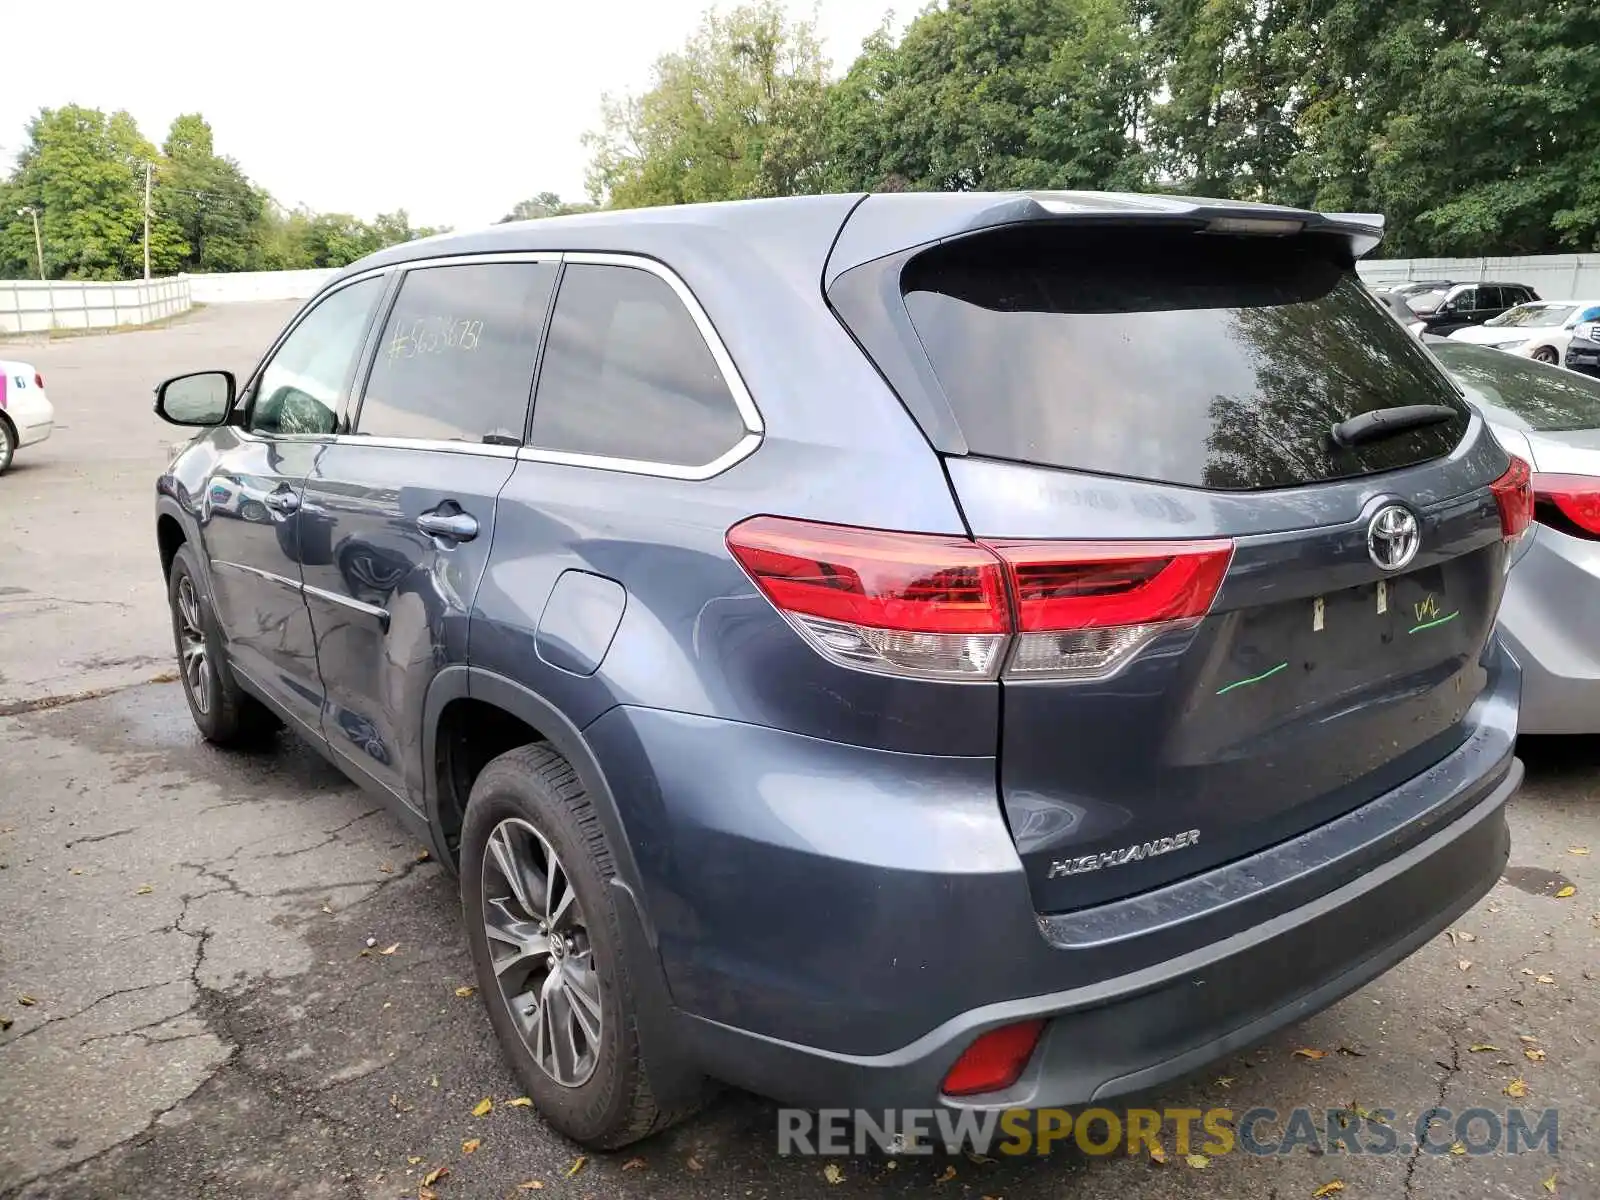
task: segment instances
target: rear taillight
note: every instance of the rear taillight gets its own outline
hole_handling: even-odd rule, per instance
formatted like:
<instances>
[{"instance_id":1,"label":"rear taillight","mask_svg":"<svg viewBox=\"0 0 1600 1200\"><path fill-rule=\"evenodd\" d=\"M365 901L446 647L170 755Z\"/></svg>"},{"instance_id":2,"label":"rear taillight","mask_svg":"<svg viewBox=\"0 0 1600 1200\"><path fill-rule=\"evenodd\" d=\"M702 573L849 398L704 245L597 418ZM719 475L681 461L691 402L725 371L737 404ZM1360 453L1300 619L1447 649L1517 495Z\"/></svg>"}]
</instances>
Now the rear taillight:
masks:
<instances>
[{"instance_id":1,"label":"rear taillight","mask_svg":"<svg viewBox=\"0 0 1600 1200\"><path fill-rule=\"evenodd\" d=\"M1110 674L1159 633L1196 623L1210 608L1230 561L1232 542L975 542L955 537L875 531L759 516L734 527L728 534L729 549L764 593L822 654L848 665L918 677L996 678L1003 668L1016 677L1096 678Z\"/></svg>"},{"instance_id":2,"label":"rear taillight","mask_svg":"<svg viewBox=\"0 0 1600 1200\"><path fill-rule=\"evenodd\" d=\"M1575 535L1590 538L1600 538L1600 480L1594 477L1540 473L1532 475L1531 486L1535 516L1543 523Z\"/></svg>"},{"instance_id":3,"label":"rear taillight","mask_svg":"<svg viewBox=\"0 0 1600 1200\"><path fill-rule=\"evenodd\" d=\"M1531 483L1532 475L1528 462L1515 455L1511 455L1509 468L1490 485L1499 509L1503 535L1506 540L1512 540L1521 536L1533 521L1534 499Z\"/></svg>"},{"instance_id":4,"label":"rear taillight","mask_svg":"<svg viewBox=\"0 0 1600 1200\"><path fill-rule=\"evenodd\" d=\"M35 386L40 390L44 390L44 381L41 373L35 373L34 380Z\"/></svg>"}]
</instances>

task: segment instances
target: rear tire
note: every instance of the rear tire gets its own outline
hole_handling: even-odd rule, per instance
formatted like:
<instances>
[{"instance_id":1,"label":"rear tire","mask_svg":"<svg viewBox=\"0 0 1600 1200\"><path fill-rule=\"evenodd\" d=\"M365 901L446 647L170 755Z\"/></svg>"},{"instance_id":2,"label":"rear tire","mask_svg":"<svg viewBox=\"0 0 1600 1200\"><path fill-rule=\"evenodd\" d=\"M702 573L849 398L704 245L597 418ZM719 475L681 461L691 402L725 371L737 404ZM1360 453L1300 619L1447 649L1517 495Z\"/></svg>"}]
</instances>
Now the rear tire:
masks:
<instances>
[{"instance_id":1,"label":"rear tire","mask_svg":"<svg viewBox=\"0 0 1600 1200\"><path fill-rule=\"evenodd\" d=\"M4 474L11 464L13 459L17 441L17 436L8 419L0 415L0 474Z\"/></svg>"},{"instance_id":2,"label":"rear tire","mask_svg":"<svg viewBox=\"0 0 1600 1200\"><path fill-rule=\"evenodd\" d=\"M186 543L178 548L169 573L169 602L180 680L195 723L205 740L224 747L259 745L281 726L275 715L253 696L243 690L231 671L217 621L192 548Z\"/></svg>"},{"instance_id":3,"label":"rear tire","mask_svg":"<svg viewBox=\"0 0 1600 1200\"><path fill-rule=\"evenodd\" d=\"M1559 362L1559 357L1554 349L1550 347L1539 347L1531 356L1535 361L1556 366Z\"/></svg>"},{"instance_id":4,"label":"rear tire","mask_svg":"<svg viewBox=\"0 0 1600 1200\"><path fill-rule=\"evenodd\" d=\"M476 778L466 810L461 839L460 881L463 909L479 989L505 1056L541 1115L555 1130L588 1147L613 1150L652 1135L693 1112L699 1104L668 1112L657 1105L635 1023L635 1003L611 879L615 874L612 855L598 817L570 763L546 745L534 744L509 751L490 762Z\"/></svg>"}]
</instances>

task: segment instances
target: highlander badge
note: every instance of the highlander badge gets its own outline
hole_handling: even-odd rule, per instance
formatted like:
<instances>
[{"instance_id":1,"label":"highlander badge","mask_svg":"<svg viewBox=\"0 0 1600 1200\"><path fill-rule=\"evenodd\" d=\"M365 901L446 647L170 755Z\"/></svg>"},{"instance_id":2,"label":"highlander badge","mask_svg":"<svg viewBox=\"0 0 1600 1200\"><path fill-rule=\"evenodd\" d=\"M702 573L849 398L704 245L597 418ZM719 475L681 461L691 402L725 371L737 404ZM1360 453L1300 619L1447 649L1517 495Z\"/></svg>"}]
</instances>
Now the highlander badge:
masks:
<instances>
[{"instance_id":1,"label":"highlander badge","mask_svg":"<svg viewBox=\"0 0 1600 1200\"><path fill-rule=\"evenodd\" d=\"M1119 866L1198 845L1200 834L1199 830L1190 830L1176 835L1121 848L1074 858L1052 860L1047 879L1084 873L1107 867Z\"/></svg>"}]
</instances>

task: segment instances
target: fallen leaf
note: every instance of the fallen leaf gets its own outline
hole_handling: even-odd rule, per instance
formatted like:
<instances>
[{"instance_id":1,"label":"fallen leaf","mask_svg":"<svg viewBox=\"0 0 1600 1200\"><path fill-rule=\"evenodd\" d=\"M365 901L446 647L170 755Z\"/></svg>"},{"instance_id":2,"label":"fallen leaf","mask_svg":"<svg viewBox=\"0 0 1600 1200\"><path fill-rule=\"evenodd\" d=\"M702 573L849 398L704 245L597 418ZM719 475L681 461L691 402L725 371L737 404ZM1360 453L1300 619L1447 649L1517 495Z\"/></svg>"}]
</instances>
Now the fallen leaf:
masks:
<instances>
[{"instance_id":1,"label":"fallen leaf","mask_svg":"<svg viewBox=\"0 0 1600 1200\"><path fill-rule=\"evenodd\" d=\"M414 861L418 863L423 863L431 860L431 853L427 848L422 848L416 855Z\"/></svg>"},{"instance_id":2,"label":"fallen leaf","mask_svg":"<svg viewBox=\"0 0 1600 1200\"><path fill-rule=\"evenodd\" d=\"M1365 1057L1364 1052L1343 1045L1338 1046L1338 1053L1348 1056L1355 1057Z\"/></svg>"},{"instance_id":3,"label":"fallen leaf","mask_svg":"<svg viewBox=\"0 0 1600 1200\"><path fill-rule=\"evenodd\" d=\"M1583 856L1589 855L1591 852L1589 847L1585 845L1576 845L1568 847L1567 852L1572 855Z\"/></svg>"},{"instance_id":4,"label":"fallen leaf","mask_svg":"<svg viewBox=\"0 0 1600 1200\"><path fill-rule=\"evenodd\" d=\"M1201 1154L1193 1153L1186 1156L1185 1160L1188 1166L1195 1169L1203 1169L1209 1166L1210 1161L1208 1157Z\"/></svg>"},{"instance_id":5,"label":"fallen leaf","mask_svg":"<svg viewBox=\"0 0 1600 1200\"><path fill-rule=\"evenodd\" d=\"M382 955L389 956L394 954L400 949L400 943L396 942L378 952Z\"/></svg>"},{"instance_id":6,"label":"fallen leaf","mask_svg":"<svg viewBox=\"0 0 1600 1200\"><path fill-rule=\"evenodd\" d=\"M565 1173L566 1178L571 1178L581 1171L587 1160L587 1156L579 1155L569 1169Z\"/></svg>"},{"instance_id":7,"label":"fallen leaf","mask_svg":"<svg viewBox=\"0 0 1600 1200\"><path fill-rule=\"evenodd\" d=\"M636 1157L630 1160L623 1165L622 1170L626 1171L646 1168L646 1163L644 1159Z\"/></svg>"},{"instance_id":8,"label":"fallen leaf","mask_svg":"<svg viewBox=\"0 0 1600 1200\"><path fill-rule=\"evenodd\" d=\"M0 1033L10 1029L14 1022L12 1018L4 1016L0 1016Z\"/></svg>"},{"instance_id":9,"label":"fallen leaf","mask_svg":"<svg viewBox=\"0 0 1600 1200\"><path fill-rule=\"evenodd\" d=\"M136 889L134 893L136 895L147 895L153 893L153 888L151 885L145 884Z\"/></svg>"},{"instance_id":10,"label":"fallen leaf","mask_svg":"<svg viewBox=\"0 0 1600 1200\"><path fill-rule=\"evenodd\" d=\"M542 1182L538 1180L531 1179L517 1185L519 1190L542 1190L544 1186Z\"/></svg>"},{"instance_id":11,"label":"fallen leaf","mask_svg":"<svg viewBox=\"0 0 1600 1200\"><path fill-rule=\"evenodd\" d=\"M1492 902L1487 905L1487 911L1493 914L1496 914L1503 911L1503 905L1496 902Z\"/></svg>"},{"instance_id":12,"label":"fallen leaf","mask_svg":"<svg viewBox=\"0 0 1600 1200\"><path fill-rule=\"evenodd\" d=\"M1540 984L1551 985L1555 984L1556 980L1552 975L1546 974L1541 974L1536 977L1536 983Z\"/></svg>"},{"instance_id":13,"label":"fallen leaf","mask_svg":"<svg viewBox=\"0 0 1600 1200\"><path fill-rule=\"evenodd\" d=\"M1452 929L1446 929L1445 934L1450 941L1452 945L1456 944L1458 935L1456 931Z\"/></svg>"},{"instance_id":14,"label":"fallen leaf","mask_svg":"<svg viewBox=\"0 0 1600 1200\"><path fill-rule=\"evenodd\" d=\"M843 1182L845 1177L843 1171L835 1164L829 1163L823 1169L823 1177L829 1184L837 1185Z\"/></svg>"},{"instance_id":15,"label":"fallen leaf","mask_svg":"<svg viewBox=\"0 0 1600 1200\"><path fill-rule=\"evenodd\" d=\"M1293 1051L1293 1056L1299 1056L1311 1060L1319 1060L1327 1057L1327 1052L1319 1049L1311 1048L1298 1048Z\"/></svg>"},{"instance_id":16,"label":"fallen leaf","mask_svg":"<svg viewBox=\"0 0 1600 1200\"><path fill-rule=\"evenodd\" d=\"M1318 1188L1311 1193L1313 1200L1324 1200L1328 1197L1345 1190L1345 1182L1336 1179Z\"/></svg>"},{"instance_id":17,"label":"fallen leaf","mask_svg":"<svg viewBox=\"0 0 1600 1200\"><path fill-rule=\"evenodd\" d=\"M430 1079L430 1086L436 1089L440 1087L440 1081L438 1075L433 1075Z\"/></svg>"},{"instance_id":18,"label":"fallen leaf","mask_svg":"<svg viewBox=\"0 0 1600 1200\"><path fill-rule=\"evenodd\" d=\"M1546 1053L1543 1049L1535 1047L1524 1048L1524 1056L1531 1061L1538 1062L1546 1061Z\"/></svg>"},{"instance_id":19,"label":"fallen leaf","mask_svg":"<svg viewBox=\"0 0 1600 1200\"><path fill-rule=\"evenodd\" d=\"M320 908L322 912L327 915L334 915L333 911L329 905L325 904Z\"/></svg>"},{"instance_id":20,"label":"fallen leaf","mask_svg":"<svg viewBox=\"0 0 1600 1200\"><path fill-rule=\"evenodd\" d=\"M369 949L363 949L358 953L358 957L368 957L372 956L372 951Z\"/></svg>"},{"instance_id":21,"label":"fallen leaf","mask_svg":"<svg viewBox=\"0 0 1600 1200\"><path fill-rule=\"evenodd\" d=\"M1555 898L1563 899L1573 897L1576 893L1576 887L1570 884L1563 887L1555 893Z\"/></svg>"},{"instance_id":22,"label":"fallen leaf","mask_svg":"<svg viewBox=\"0 0 1600 1200\"><path fill-rule=\"evenodd\" d=\"M1495 1045L1487 1043L1480 1043L1469 1046L1469 1052L1497 1052L1501 1049Z\"/></svg>"},{"instance_id":23,"label":"fallen leaf","mask_svg":"<svg viewBox=\"0 0 1600 1200\"><path fill-rule=\"evenodd\" d=\"M1532 969L1527 968L1523 968L1521 973L1528 976L1532 976L1536 974Z\"/></svg>"},{"instance_id":24,"label":"fallen leaf","mask_svg":"<svg viewBox=\"0 0 1600 1200\"><path fill-rule=\"evenodd\" d=\"M471 1138L463 1141L461 1149L463 1154L471 1154L477 1151L482 1145L482 1140L479 1138Z\"/></svg>"},{"instance_id":25,"label":"fallen leaf","mask_svg":"<svg viewBox=\"0 0 1600 1200\"><path fill-rule=\"evenodd\" d=\"M1470 960L1462 959L1458 963L1458 967L1460 971L1464 972L1470 969L1473 964Z\"/></svg>"},{"instance_id":26,"label":"fallen leaf","mask_svg":"<svg viewBox=\"0 0 1600 1200\"><path fill-rule=\"evenodd\" d=\"M1166 1165L1168 1161L1168 1156L1163 1146L1159 1143L1154 1143L1149 1150L1149 1156L1152 1161L1162 1165Z\"/></svg>"},{"instance_id":27,"label":"fallen leaf","mask_svg":"<svg viewBox=\"0 0 1600 1200\"><path fill-rule=\"evenodd\" d=\"M38 1001L33 996L26 994L22 994L17 997L17 1003L22 1006L27 1007L31 1007L37 1005Z\"/></svg>"},{"instance_id":28,"label":"fallen leaf","mask_svg":"<svg viewBox=\"0 0 1600 1200\"><path fill-rule=\"evenodd\" d=\"M417 1200L438 1200L437 1193L431 1188L425 1185L419 1187L417 1195Z\"/></svg>"},{"instance_id":29,"label":"fallen leaf","mask_svg":"<svg viewBox=\"0 0 1600 1200\"><path fill-rule=\"evenodd\" d=\"M685 1164L686 1169L692 1172L697 1173L704 1169L703 1165L697 1158L691 1156L686 1159Z\"/></svg>"},{"instance_id":30,"label":"fallen leaf","mask_svg":"<svg viewBox=\"0 0 1600 1200\"><path fill-rule=\"evenodd\" d=\"M393 864L385 862L380 865L380 871L384 873L393 873L394 869Z\"/></svg>"},{"instance_id":31,"label":"fallen leaf","mask_svg":"<svg viewBox=\"0 0 1600 1200\"><path fill-rule=\"evenodd\" d=\"M454 994L459 998L468 998L475 994L476 990L476 985L463 985L455 989Z\"/></svg>"},{"instance_id":32,"label":"fallen leaf","mask_svg":"<svg viewBox=\"0 0 1600 1200\"><path fill-rule=\"evenodd\" d=\"M1234 1081L1234 1077L1223 1076L1217 1078L1214 1082L1215 1086L1225 1089L1229 1088Z\"/></svg>"},{"instance_id":33,"label":"fallen leaf","mask_svg":"<svg viewBox=\"0 0 1600 1200\"><path fill-rule=\"evenodd\" d=\"M84 874L83 870L80 868L74 867L70 869L70 874L76 876L80 876Z\"/></svg>"},{"instance_id":34,"label":"fallen leaf","mask_svg":"<svg viewBox=\"0 0 1600 1200\"><path fill-rule=\"evenodd\" d=\"M1458 934L1461 941L1469 943L1476 941L1476 935L1470 932L1463 931Z\"/></svg>"},{"instance_id":35,"label":"fallen leaf","mask_svg":"<svg viewBox=\"0 0 1600 1200\"><path fill-rule=\"evenodd\" d=\"M970 1151L964 1152L968 1160L978 1165L983 1165L992 1164L995 1160L987 1156Z\"/></svg>"},{"instance_id":36,"label":"fallen leaf","mask_svg":"<svg viewBox=\"0 0 1600 1200\"><path fill-rule=\"evenodd\" d=\"M422 1186L427 1187L431 1187L450 1173L448 1166L440 1166L427 1173L423 1178L422 1182Z\"/></svg>"},{"instance_id":37,"label":"fallen leaf","mask_svg":"<svg viewBox=\"0 0 1600 1200\"><path fill-rule=\"evenodd\" d=\"M954 1165L947 1165L944 1171L935 1179L934 1183L943 1183L954 1179L957 1173Z\"/></svg>"},{"instance_id":38,"label":"fallen leaf","mask_svg":"<svg viewBox=\"0 0 1600 1200\"><path fill-rule=\"evenodd\" d=\"M1537 1044L1541 1040L1537 1037L1532 1035L1519 1035L1519 1040L1526 1044Z\"/></svg>"},{"instance_id":39,"label":"fallen leaf","mask_svg":"<svg viewBox=\"0 0 1600 1200\"><path fill-rule=\"evenodd\" d=\"M1554 1194L1556 1192L1557 1178L1556 1170L1552 1170L1551 1174L1541 1182L1543 1187L1548 1193Z\"/></svg>"},{"instance_id":40,"label":"fallen leaf","mask_svg":"<svg viewBox=\"0 0 1600 1200\"><path fill-rule=\"evenodd\" d=\"M1529 1094L1528 1086L1523 1078L1516 1078L1503 1089L1503 1093L1508 1097L1517 1099L1526 1098Z\"/></svg>"},{"instance_id":41,"label":"fallen leaf","mask_svg":"<svg viewBox=\"0 0 1600 1200\"><path fill-rule=\"evenodd\" d=\"M491 1098L486 1097L473 1107L471 1111L473 1116L478 1117L486 1116L493 1108L493 1102Z\"/></svg>"},{"instance_id":42,"label":"fallen leaf","mask_svg":"<svg viewBox=\"0 0 1600 1200\"><path fill-rule=\"evenodd\" d=\"M408 1165L419 1165L423 1160L422 1156L413 1156L407 1156L407 1160Z\"/></svg>"},{"instance_id":43,"label":"fallen leaf","mask_svg":"<svg viewBox=\"0 0 1600 1200\"><path fill-rule=\"evenodd\" d=\"M1468 1152L1464 1142L1456 1141L1449 1148L1449 1154L1457 1156L1463 1156Z\"/></svg>"}]
</instances>

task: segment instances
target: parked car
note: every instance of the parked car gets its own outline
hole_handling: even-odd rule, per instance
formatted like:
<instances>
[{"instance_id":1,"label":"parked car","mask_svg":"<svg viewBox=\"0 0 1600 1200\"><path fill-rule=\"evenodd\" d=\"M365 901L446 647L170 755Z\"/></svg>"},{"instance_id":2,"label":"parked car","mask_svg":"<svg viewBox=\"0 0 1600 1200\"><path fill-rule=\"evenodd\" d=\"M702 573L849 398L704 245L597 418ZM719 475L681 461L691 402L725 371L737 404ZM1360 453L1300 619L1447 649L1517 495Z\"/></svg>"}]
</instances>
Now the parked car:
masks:
<instances>
[{"instance_id":1,"label":"parked car","mask_svg":"<svg viewBox=\"0 0 1600 1200\"><path fill-rule=\"evenodd\" d=\"M1570 370L1593 376L1600 377L1600 322L1591 322L1575 327L1564 355L1563 364Z\"/></svg>"},{"instance_id":2,"label":"parked car","mask_svg":"<svg viewBox=\"0 0 1600 1200\"><path fill-rule=\"evenodd\" d=\"M487 1016L533 1103L559 1131L595 1147L630 1143L696 1106L709 1077L809 1107L1063 1107L1151 1088L1334 1002L1437 936L1498 880L1509 850L1503 807L1523 776L1514 752L1519 671L1494 632L1508 556L1529 522L1528 465L1505 451L1422 346L1371 304L1351 265L1381 237L1381 221L1235 203L1077 193L903 194L671 207L518 223L387 249L342 270L291 322L241 389L226 371L168 379L155 406L171 422L209 427L159 477L155 521L185 696L204 737L231 746L285 723L397 811L459 875L465 927ZM189 504L216 477L257 479L274 525L203 517ZM292 376L299 418L285 436L278 396Z\"/></svg>"},{"instance_id":3,"label":"parked car","mask_svg":"<svg viewBox=\"0 0 1600 1200\"><path fill-rule=\"evenodd\" d=\"M1465 327L1480 325L1516 306L1540 299L1534 289L1525 285L1509 283L1477 282L1456 284L1443 289L1433 289L1408 296L1407 302L1414 315L1413 332L1420 333L1426 332L1443 335Z\"/></svg>"},{"instance_id":4,"label":"parked car","mask_svg":"<svg viewBox=\"0 0 1600 1200\"><path fill-rule=\"evenodd\" d=\"M1579 300L1575 301L1537 301L1520 305L1479 325L1456 330L1448 335L1450 339L1494 348L1553 365L1559 365L1576 326L1581 323L1600 321L1600 300Z\"/></svg>"},{"instance_id":5,"label":"parked car","mask_svg":"<svg viewBox=\"0 0 1600 1200\"><path fill-rule=\"evenodd\" d=\"M1535 523L1519 545L1501 609L1502 633L1524 672L1520 729L1533 734L1600 734L1600 381L1537 362L1531 363L1484 348L1449 341L1430 347L1488 420L1501 443L1531 465Z\"/></svg>"},{"instance_id":6,"label":"parked car","mask_svg":"<svg viewBox=\"0 0 1600 1200\"><path fill-rule=\"evenodd\" d=\"M48 398L42 374L30 363L0 359L0 473L4 473L11 465L16 450L21 447L36 444L48 438L53 430L54 410Z\"/></svg>"}]
</instances>

